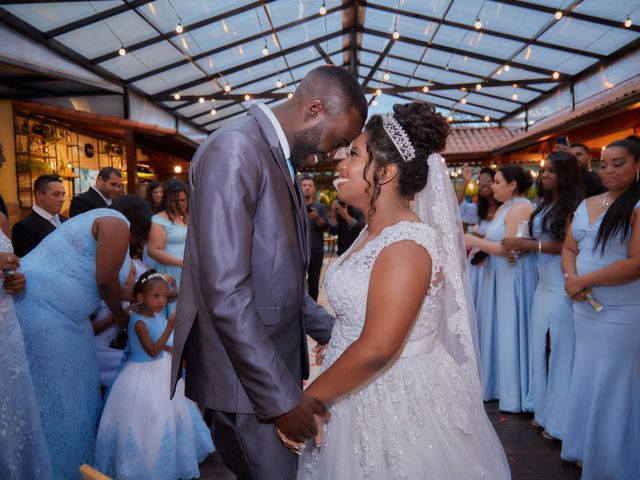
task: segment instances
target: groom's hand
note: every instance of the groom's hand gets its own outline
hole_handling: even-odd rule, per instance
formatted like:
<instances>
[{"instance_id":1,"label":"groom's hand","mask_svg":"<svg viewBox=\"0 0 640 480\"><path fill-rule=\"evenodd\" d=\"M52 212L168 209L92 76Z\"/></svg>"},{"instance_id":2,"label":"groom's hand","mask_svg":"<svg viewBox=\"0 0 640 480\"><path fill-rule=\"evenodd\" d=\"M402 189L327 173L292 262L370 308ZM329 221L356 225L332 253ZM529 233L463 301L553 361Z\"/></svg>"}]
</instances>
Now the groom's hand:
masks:
<instances>
[{"instance_id":1,"label":"groom's hand","mask_svg":"<svg viewBox=\"0 0 640 480\"><path fill-rule=\"evenodd\" d=\"M322 416L326 413L326 410L320 402L307 395L303 394L300 402L297 407L287 413L275 418L274 422L279 430L287 437L292 440L298 442L304 442L305 439L312 438L317 434L318 430L314 417L314 414Z\"/></svg>"}]
</instances>

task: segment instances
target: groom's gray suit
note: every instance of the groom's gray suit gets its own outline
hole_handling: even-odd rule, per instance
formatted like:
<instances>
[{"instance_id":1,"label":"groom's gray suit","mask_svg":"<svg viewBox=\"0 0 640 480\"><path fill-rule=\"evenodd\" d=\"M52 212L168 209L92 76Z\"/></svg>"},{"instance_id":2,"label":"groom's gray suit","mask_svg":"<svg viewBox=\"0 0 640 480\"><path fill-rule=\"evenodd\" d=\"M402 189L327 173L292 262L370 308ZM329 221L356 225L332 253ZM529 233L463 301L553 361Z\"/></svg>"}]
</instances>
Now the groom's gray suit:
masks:
<instances>
[{"instance_id":1,"label":"groom's gray suit","mask_svg":"<svg viewBox=\"0 0 640 480\"><path fill-rule=\"evenodd\" d=\"M172 391L181 373L182 360L186 360L186 395L199 404L214 411L214 440L226 463L241 478L287 479L295 477L297 458L282 446L269 419L288 412L297 406L302 396L302 379L309 375L306 333L321 343L329 341L333 319L304 293L305 274L309 256L306 211L299 189L289 171L275 128L262 110L254 106L245 117L229 123L211 135L196 151L190 170L190 217L174 334L172 377Z\"/></svg>"}]
</instances>

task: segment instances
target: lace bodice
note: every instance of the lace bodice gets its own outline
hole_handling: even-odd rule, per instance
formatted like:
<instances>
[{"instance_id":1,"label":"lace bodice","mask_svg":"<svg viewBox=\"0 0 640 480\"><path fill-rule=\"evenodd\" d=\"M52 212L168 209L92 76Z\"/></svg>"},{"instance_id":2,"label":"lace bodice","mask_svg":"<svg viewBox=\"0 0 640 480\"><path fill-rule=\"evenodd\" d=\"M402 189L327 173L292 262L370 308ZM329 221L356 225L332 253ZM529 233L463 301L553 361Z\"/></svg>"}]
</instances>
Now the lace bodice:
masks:
<instances>
[{"instance_id":1,"label":"lace bodice","mask_svg":"<svg viewBox=\"0 0 640 480\"><path fill-rule=\"evenodd\" d=\"M436 325L434 319L438 317L441 297L441 256L435 236L435 232L428 226L422 223L403 221L384 229L377 237L365 244L363 248L352 254L352 251L367 230L363 230L360 236L348 251L328 268L325 279L325 286L328 299L336 315L336 319L327 356L328 364L332 363L349 345L359 337L364 325L370 276L372 268L378 256L384 248L394 243L407 240L413 241L427 250L432 258L432 275L430 288L409 337L408 341L412 342L436 334Z\"/></svg>"},{"instance_id":2,"label":"lace bodice","mask_svg":"<svg viewBox=\"0 0 640 480\"><path fill-rule=\"evenodd\" d=\"M6 312L10 309L13 310L13 301L9 294L5 293L4 289L0 287L0 315ZM7 236L0 230L0 252L4 252L13 253L13 247L11 242Z\"/></svg>"}]
</instances>

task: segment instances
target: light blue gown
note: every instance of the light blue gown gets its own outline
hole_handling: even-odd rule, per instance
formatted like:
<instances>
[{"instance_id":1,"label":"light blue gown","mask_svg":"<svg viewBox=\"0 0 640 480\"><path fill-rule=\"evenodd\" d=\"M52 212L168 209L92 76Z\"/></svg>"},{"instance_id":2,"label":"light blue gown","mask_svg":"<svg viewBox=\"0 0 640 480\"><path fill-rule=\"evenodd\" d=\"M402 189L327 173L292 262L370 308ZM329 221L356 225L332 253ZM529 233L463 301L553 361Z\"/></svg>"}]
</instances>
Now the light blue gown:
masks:
<instances>
[{"instance_id":1,"label":"light blue gown","mask_svg":"<svg viewBox=\"0 0 640 480\"><path fill-rule=\"evenodd\" d=\"M535 256L531 254L522 254L515 263L511 263L504 257L491 255L485 267L477 302L476 310L479 328L480 366L484 401L499 399L499 409L508 412L532 411L534 397L531 360L530 356L531 304L537 281L537 274ZM494 219L488 227L485 238L493 242L499 242L504 238L506 226L505 219L511 207L518 203L530 203L526 198L515 198L504 203L497 211Z\"/></svg>"},{"instance_id":2,"label":"light blue gown","mask_svg":"<svg viewBox=\"0 0 640 480\"><path fill-rule=\"evenodd\" d=\"M553 437L562 439L562 427L566 414L566 402L573 363L575 342L573 320L572 301L564 294L564 279L561 264L561 256L544 253L537 253L539 281L534 295L532 309L532 348L535 401L534 409L536 421ZM537 214L533 221L533 235L535 239L543 242L557 241L550 232L542 233L542 220L548 209ZM550 338L550 354L547 366L547 331Z\"/></svg>"},{"instance_id":3,"label":"light blue gown","mask_svg":"<svg viewBox=\"0 0 640 480\"><path fill-rule=\"evenodd\" d=\"M108 209L96 209L74 217L61 225L22 260L22 267L27 279L27 287L24 294L15 303L16 314L22 328L37 401L41 413L42 423L55 478L62 480L79 478L78 468L83 464L92 462L100 403L100 378L93 332L89 317L97 308L100 298L96 284L96 242L92 234L93 223L97 218L114 217L129 223L121 213ZM130 267L128 253L120 269L120 283L125 283Z\"/></svg>"},{"instance_id":4,"label":"light blue gown","mask_svg":"<svg viewBox=\"0 0 640 480\"><path fill-rule=\"evenodd\" d=\"M583 462L583 480L618 479L640 479L640 279L623 285L593 287L593 295L604 307L599 314L586 302L574 302L575 358L567 403L562 452L562 459ZM593 245L604 214L590 225L586 205L583 201L576 211L572 226L572 232L580 250L576 263L578 275L583 275L628 258L628 242L617 236L607 243L605 253L601 257L600 248L593 254ZM639 201L635 206L637 215L640 206Z\"/></svg>"},{"instance_id":5,"label":"light blue gown","mask_svg":"<svg viewBox=\"0 0 640 480\"><path fill-rule=\"evenodd\" d=\"M472 265L470 262L474 255L478 250L474 248L469 256L467 267L468 276L472 294L472 297L475 307L478 303L478 296L481 289L481 281L483 277L486 266L488 262L488 258L476 265ZM478 225L478 233L483 236L485 236L490 223L488 220L481 220Z\"/></svg>"},{"instance_id":6,"label":"light blue gown","mask_svg":"<svg viewBox=\"0 0 640 480\"><path fill-rule=\"evenodd\" d=\"M184 380L178 381L174 398L170 399L171 354L163 351L153 358L145 351L135 330L136 323L142 321L146 326L152 341L156 342L165 330L166 318L162 312L152 317L131 313L128 331L128 359L116 378L107 398L100 422L96 444L95 465L99 470L118 480L168 480L199 478L199 465L214 449L211 435L196 405L184 396Z\"/></svg>"},{"instance_id":7,"label":"light blue gown","mask_svg":"<svg viewBox=\"0 0 640 480\"><path fill-rule=\"evenodd\" d=\"M48 480L53 477L47 448L25 352L23 336L15 315L12 297L3 290L0 279L0 479L27 480L31 479ZM14 252L11 242L0 229L0 252Z\"/></svg>"},{"instance_id":8,"label":"light blue gown","mask_svg":"<svg viewBox=\"0 0 640 480\"><path fill-rule=\"evenodd\" d=\"M167 253L179 259L183 259L187 232L187 226L180 224L175 224L169 220L162 217L156 214L152 218L152 222L161 225L165 231L166 239L164 249ZM153 268L164 274L170 274L175 278L177 287L179 287L181 277L182 267L169 265L161 263L156 260ZM177 301L167 304L166 312L167 317L176 310ZM171 341L168 345L172 345Z\"/></svg>"}]
</instances>

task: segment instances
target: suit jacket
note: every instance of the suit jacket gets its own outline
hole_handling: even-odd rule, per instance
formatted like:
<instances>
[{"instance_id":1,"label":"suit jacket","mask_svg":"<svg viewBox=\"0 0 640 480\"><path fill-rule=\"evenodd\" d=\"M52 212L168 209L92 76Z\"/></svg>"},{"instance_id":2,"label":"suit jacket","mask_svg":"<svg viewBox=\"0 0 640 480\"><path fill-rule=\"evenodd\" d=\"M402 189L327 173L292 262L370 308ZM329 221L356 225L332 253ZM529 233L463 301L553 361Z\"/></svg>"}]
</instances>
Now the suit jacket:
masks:
<instances>
[{"instance_id":1,"label":"suit jacket","mask_svg":"<svg viewBox=\"0 0 640 480\"><path fill-rule=\"evenodd\" d=\"M23 257L36 247L47 235L54 231L56 227L50 222L32 210L30 214L14 225L12 229L12 242L15 254L20 257ZM59 217L62 223L68 219L60 214Z\"/></svg>"},{"instance_id":2,"label":"suit jacket","mask_svg":"<svg viewBox=\"0 0 640 480\"><path fill-rule=\"evenodd\" d=\"M603 193L607 190L602 184L599 176L594 172L589 170L585 167L581 165L580 170L581 178L585 188L585 196L586 198L597 195Z\"/></svg>"},{"instance_id":3,"label":"suit jacket","mask_svg":"<svg viewBox=\"0 0 640 480\"><path fill-rule=\"evenodd\" d=\"M69 216L72 217L91 210L99 208L110 208L103 198L93 188L89 188L87 191L76 196L71 200Z\"/></svg>"},{"instance_id":4,"label":"suit jacket","mask_svg":"<svg viewBox=\"0 0 640 480\"><path fill-rule=\"evenodd\" d=\"M210 136L198 149L190 167L190 220L186 243L174 334L172 376L172 392L181 373L182 359L187 360L186 395L202 405L215 410L257 415L258 419L268 419L288 412L299 403L302 392L302 379L308 377L309 370L306 333L322 343L329 341L333 318L304 292L305 276L309 255L306 210L300 191L289 171L273 125L259 108L252 107L247 116L226 125Z\"/></svg>"}]
</instances>

